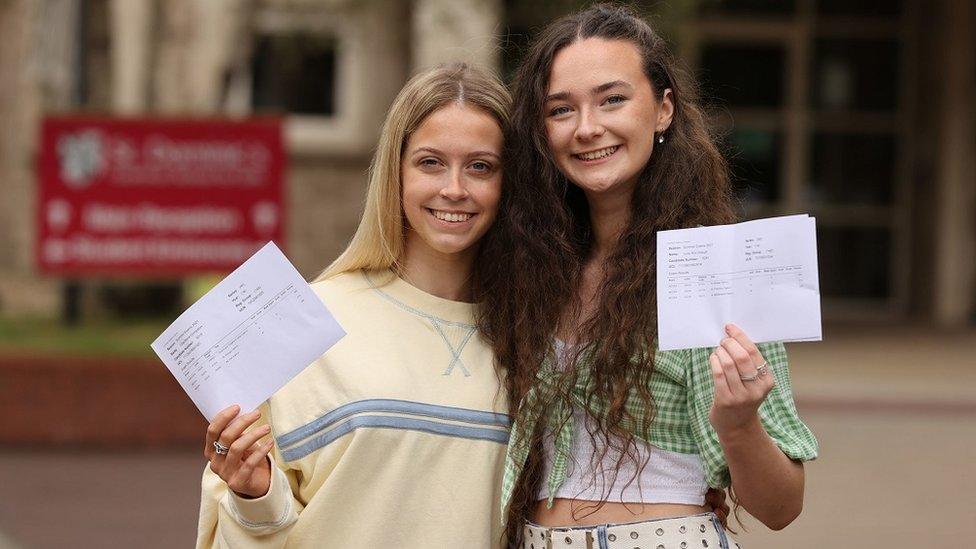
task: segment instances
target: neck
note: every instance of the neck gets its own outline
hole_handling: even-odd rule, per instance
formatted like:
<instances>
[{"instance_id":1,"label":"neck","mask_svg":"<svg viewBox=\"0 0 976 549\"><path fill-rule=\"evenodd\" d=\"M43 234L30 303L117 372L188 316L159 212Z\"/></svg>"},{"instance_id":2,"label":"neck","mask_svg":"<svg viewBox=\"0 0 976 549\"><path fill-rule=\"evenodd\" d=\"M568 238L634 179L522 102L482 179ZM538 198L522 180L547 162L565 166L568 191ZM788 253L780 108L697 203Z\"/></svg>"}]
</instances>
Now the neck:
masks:
<instances>
[{"instance_id":1,"label":"neck","mask_svg":"<svg viewBox=\"0 0 976 549\"><path fill-rule=\"evenodd\" d=\"M593 233L593 252L592 259L601 261L610 255L616 247L620 237L629 222L631 214L631 199L634 192L630 189L619 192L587 193L591 226Z\"/></svg>"},{"instance_id":2,"label":"neck","mask_svg":"<svg viewBox=\"0 0 976 549\"><path fill-rule=\"evenodd\" d=\"M476 249L471 249L451 254L440 253L425 246L411 245L411 239L408 235L404 253L400 263L399 276L412 285L427 293L447 300L471 302L471 279Z\"/></svg>"}]
</instances>

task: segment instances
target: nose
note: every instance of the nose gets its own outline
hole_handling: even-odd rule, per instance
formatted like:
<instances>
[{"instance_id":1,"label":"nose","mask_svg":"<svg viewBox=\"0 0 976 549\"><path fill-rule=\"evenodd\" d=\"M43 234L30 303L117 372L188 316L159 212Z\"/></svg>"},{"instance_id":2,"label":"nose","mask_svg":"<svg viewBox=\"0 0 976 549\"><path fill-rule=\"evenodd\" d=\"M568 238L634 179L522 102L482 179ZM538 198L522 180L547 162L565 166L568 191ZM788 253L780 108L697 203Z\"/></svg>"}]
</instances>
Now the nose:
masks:
<instances>
[{"instance_id":1,"label":"nose","mask_svg":"<svg viewBox=\"0 0 976 549\"><path fill-rule=\"evenodd\" d=\"M462 179L462 174L460 170L453 170L450 175L446 185L441 188L440 195L444 198L453 201L459 201L468 197L468 191L464 182Z\"/></svg>"},{"instance_id":2,"label":"nose","mask_svg":"<svg viewBox=\"0 0 976 549\"><path fill-rule=\"evenodd\" d=\"M599 121L597 116L589 109L581 109L575 133L575 138L580 141L590 141L603 135L605 129Z\"/></svg>"}]
</instances>

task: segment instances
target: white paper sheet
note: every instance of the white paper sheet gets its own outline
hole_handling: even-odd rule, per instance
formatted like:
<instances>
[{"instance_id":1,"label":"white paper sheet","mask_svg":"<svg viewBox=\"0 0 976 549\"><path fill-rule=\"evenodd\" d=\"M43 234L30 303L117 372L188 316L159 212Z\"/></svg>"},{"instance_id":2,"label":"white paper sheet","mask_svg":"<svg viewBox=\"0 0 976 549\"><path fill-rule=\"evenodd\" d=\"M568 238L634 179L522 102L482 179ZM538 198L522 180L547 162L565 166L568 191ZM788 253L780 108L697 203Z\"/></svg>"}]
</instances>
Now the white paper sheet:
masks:
<instances>
[{"instance_id":1,"label":"white paper sheet","mask_svg":"<svg viewBox=\"0 0 976 549\"><path fill-rule=\"evenodd\" d=\"M805 214L763 219L736 224L658 232L657 247L657 281L659 348L663 350L716 346L725 336L724 325L735 322L754 342L783 341L818 341L822 339L815 219Z\"/></svg>"},{"instance_id":2,"label":"white paper sheet","mask_svg":"<svg viewBox=\"0 0 976 549\"><path fill-rule=\"evenodd\" d=\"M189 308L150 345L206 418L211 421L216 413L233 404L240 404L242 413L253 410L345 335L341 327L302 277L272 241L260 250Z\"/></svg>"}]
</instances>

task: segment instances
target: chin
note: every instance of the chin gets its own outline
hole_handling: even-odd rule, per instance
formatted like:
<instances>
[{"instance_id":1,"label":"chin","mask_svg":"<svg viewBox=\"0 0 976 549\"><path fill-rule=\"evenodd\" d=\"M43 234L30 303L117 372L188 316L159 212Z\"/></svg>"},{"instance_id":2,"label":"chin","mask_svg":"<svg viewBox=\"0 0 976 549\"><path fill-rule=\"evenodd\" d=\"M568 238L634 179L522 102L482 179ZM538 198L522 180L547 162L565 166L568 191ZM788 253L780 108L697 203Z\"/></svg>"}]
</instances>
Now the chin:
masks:
<instances>
[{"instance_id":1,"label":"chin","mask_svg":"<svg viewBox=\"0 0 976 549\"><path fill-rule=\"evenodd\" d=\"M463 253L473 246L473 244L469 242L465 242L449 241L445 242L437 242L431 247L436 251L445 255L454 255Z\"/></svg>"},{"instance_id":2,"label":"chin","mask_svg":"<svg viewBox=\"0 0 976 549\"><path fill-rule=\"evenodd\" d=\"M598 180L588 179L574 184L578 187L587 192L591 192L599 194L610 190L615 187L617 183L616 179L596 179Z\"/></svg>"}]
</instances>

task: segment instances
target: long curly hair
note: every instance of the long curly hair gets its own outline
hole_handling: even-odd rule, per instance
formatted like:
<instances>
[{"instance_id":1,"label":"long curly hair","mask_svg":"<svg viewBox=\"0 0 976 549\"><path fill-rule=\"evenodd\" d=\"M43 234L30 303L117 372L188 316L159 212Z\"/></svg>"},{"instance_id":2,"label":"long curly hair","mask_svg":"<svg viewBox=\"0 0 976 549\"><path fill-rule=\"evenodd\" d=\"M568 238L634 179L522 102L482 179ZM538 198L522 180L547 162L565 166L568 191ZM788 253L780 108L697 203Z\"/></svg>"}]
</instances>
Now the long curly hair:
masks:
<instances>
[{"instance_id":1,"label":"long curly hair","mask_svg":"<svg viewBox=\"0 0 976 549\"><path fill-rule=\"evenodd\" d=\"M729 182L728 167L709 132L693 78L680 66L662 38L632 8L614 4L598 4L550 23L534 40L513 79L513 117L506 138L505 189L497 222L487 236L478 268L479 324L506 373L505 380L514 419L524 425L527 418L540 417L554 404L551 400L525 400L544 362L554 359L552 345L557 326L568 317L580 322L575 339L586 344L571 358L575 366L584 354L588 367L584 403L591 411L600 402L597 428L589 433L620 454L620 459L635 459L634 433L647 434L650 424L638 425L627 409L629 399L637 397L647 410L654 410L649 381L653 372L656 330L656 233L661 230L730 223L736 218ZM673 121L641 172L630 204L631 216L605 266L605 274L596 296L597 310L588 318L579 318L578 294L583 267L593 250L592 230L586 196L559 171L548 146L544 108L554 56L566 46L590 38L627 41L639 50L643 69L659 102L669 88L674 106ZM542 427L513 439L513 444L528 444L533 448L508 510L509 540L515 543L533 502L541 469ZM579 369L567 367L558 384L557 397L572 405ZM606 503L606 497L589 510L592 513ZM604 456L594 456L593 465L598 466Z\"/></svg>"}]
</instances>

